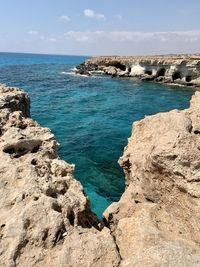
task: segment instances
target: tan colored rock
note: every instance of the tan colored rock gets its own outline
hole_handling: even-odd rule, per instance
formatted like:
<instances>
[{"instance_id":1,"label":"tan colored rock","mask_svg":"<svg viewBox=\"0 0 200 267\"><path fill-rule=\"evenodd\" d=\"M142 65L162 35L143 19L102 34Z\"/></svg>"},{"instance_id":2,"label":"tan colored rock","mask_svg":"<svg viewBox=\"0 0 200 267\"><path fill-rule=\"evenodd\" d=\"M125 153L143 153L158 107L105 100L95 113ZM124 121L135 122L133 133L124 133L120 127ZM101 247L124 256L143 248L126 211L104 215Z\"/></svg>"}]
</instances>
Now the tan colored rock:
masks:
<instances>
[{"instance_id":1,"label":"tan colored rock","mask_svg":"<svg viewBox=\"0 0 200 267\"><path fill-rule=\"evenodd\" d=\"M65 267L90 266L118 266L120 259L114 240L110 233L109 229L103 227L95 215L91 212L89 200L86 196L80 183L73 176L74 166L70 165L59 159L57 153L58 145L54 136L49 129L41 127L29 117L29 98L27 94L18 89L0 86L0 183L0 266L11 267L18 266L23 267L32 266L36 267L55 266Z\"/></svg>"},{"instance_id":2,"label":"tan colored rock","mask_svg":"<svg viewBox=\"0 0 200 267\"><path fill-rule=\"evenodd\" d=\"M104 220L109 229L103 225L91 211L89 201L81 185L73 176L74 165L70 165L60 159L57 154L58 145L54 136L49 129L43 128L30 118L29 109L29 97L19 89L0 86L0 234L0 266L11 267L34 267L73 267L77 266L90 267L128 267L139 266L143 267L170 266L200 266L200 137L200 92L195 93L191 101L190 108L183 111L174 110L170 112L149 116L138 122L134 123L133 131L123 155L119 161L125 172L127 187L119 202L113 204L104 212Z\"/></svg>"},{"instance_id":3,"label":"tan colored rock","mask_svg":"<svg viewBox=\"0 0 200 267\"><path fill-rule=\"evenodd\" d=\"M116 76L118 72L117 68L113 67L114 66L110 66L108 67L104 67L103 69L104 73L109 75Z\"/></svg>"},{"instance_id":4,"label":"tan colored rock","mask_svg":"<svg viewBox=\"0 0 200 267\"><path fill-rule=\"evenodd\" d=\"M189 109L182 111L174 110L167 113L162 113L152 116L148 116L144 119L138 122L134 123L132 136L129 139L123 155L118 161L125 171L127 187L119 202L111 205L104 213L105 219L110 227L122 258L121 266L200 266L200 149L200 93L196 92L191 101L191 105Z\"/></svg>"},{"instance_id":5,"label":"tan colored rock","mask_svg":"<svg viewBox=\"0 0 200 267\"><path fill-rule=\"evenodd\" d=\"M146 80L165 83L166 82L180 85L200 87L200 54L190 55L185 55L151 56L104 56L94 57L88 60L83 64L81 65L85 70L94 68L95 65L95 70L103 70L105 74L113 75L118 76L123 76L143 78L147 75L149 76Z\"/></svg>"}]
</instances>

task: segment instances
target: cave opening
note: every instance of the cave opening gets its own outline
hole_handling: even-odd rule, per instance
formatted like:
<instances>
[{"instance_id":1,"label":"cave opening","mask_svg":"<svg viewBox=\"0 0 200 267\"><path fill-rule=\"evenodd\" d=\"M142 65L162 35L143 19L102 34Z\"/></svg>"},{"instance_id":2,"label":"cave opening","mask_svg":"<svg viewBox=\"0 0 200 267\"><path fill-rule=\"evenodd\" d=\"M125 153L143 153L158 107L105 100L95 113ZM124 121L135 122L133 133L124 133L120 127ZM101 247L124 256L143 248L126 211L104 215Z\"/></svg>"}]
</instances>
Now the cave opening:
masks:
<instances>
[{"instance_id":1,"label":"cave opening","mask_svg":"<svg viewBox=\"0 0 200 267\"><path fill-rule=\"evenodd\" d=\"M177 71L173 73L172 78L173 81L179 79L183 78L181 77L181 73L178 71Z\"/></svg>"},{"instance_id":2,"label":"cave opening","mask_svg":"<svg viewBox=\"0 0 200 267\"><path fill-rule=\"evenodd\" d=\"M158 70L157 75L157 77L165 76L166 70L164 68L160 68L162 69Z\"/></svg>"},{"instance_id":3,"label":"cave opening","mask_svg":"<svg viewBox=\"0 0 200 267\"><path fill-rule=\"evenodd\" d=\"M192 76L188 76L190 75L186 76L186 79L185 77L186 82L191 82L192 80Z\"/></svg>"},{"instance_id":4,"label":"cave opening","mask_svg":"<svg viewBox=\"0 0 200 267\"><path fill-rule=\"evenodd\" d=\"M129 74L131 71L131 67L129 67L128 70Z\"/></svg>"},{"instance_id":5,"label":"cave opening","mask_svg":"<svg viewBox=\"0 0 200 267\"><path fill-rule=\"evenodd\" d=\"M113 66L123 71L127 70L126 69L126 66L120 63L121 62L116 62L118 63L113 64Z\"/></svg>"},{"instance_id":6,"label":"cave opening","mask_svg":"<svg viewBox=\"0 0 200 267\"><path fill-rule=\"evenodd\" d=\"M145 74L150 75L152 75L152 71L150 70L145 70Z\"/></svg>"}]
</instances>

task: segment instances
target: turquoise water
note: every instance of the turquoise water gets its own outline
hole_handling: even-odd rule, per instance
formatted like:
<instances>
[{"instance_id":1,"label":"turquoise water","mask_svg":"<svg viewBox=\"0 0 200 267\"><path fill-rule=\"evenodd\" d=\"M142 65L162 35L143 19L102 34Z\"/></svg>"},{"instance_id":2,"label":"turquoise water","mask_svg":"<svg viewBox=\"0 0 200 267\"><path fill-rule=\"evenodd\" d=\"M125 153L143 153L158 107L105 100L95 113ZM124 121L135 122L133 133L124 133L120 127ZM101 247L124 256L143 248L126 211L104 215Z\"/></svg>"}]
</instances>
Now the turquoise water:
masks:
<instances>
[{"instance_id":1,"label":"turquoise water","mask_svg":"<svg viewBox=\"0 0 200 267\"><path fill-rule=\"evenodd\" d=\"M60 157L70 163L75 163L76 167L75 176L80 180L91 200L93 210L101 217L103 210L111 203L119 199L124 190L124 176L122 171L117 162L118 158L122 155L124 146L127 144L127 139L131 133L132 123L137 120L142 119L146 115L154 114L163 111L168 111L175 108L182 109L188 107L190 97L195 92L191 89L188 89L150 83L139 82L129 79L121 79L106 77L85 77L73 75L72 69L78 64L83 62L87 57L19 54L0 53L0 83L5 83L11 86L21 87L29 93L31 97L31 109L32 117L45 127L50 127L57 138L61 145L59 152Z\"/></svg>"}]
</instances>

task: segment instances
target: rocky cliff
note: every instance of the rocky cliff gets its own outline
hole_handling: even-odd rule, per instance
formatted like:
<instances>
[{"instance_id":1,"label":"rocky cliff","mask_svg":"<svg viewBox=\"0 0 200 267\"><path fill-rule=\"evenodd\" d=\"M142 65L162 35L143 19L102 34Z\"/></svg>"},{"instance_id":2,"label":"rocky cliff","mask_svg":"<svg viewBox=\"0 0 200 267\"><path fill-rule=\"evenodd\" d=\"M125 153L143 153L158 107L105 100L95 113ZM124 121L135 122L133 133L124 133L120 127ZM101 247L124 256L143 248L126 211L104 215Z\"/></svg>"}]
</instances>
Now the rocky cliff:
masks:
<instances>
[{"instance_id":1,"label":"rocky cliff","mask_svg":"<svg viewBox=\"0 0 200 267\"><path fill-rule=\"evenodd\" d=\"M0 86L0 197L0 266L11 267L18 266L23 267L40 266L44 267L65 266L87 266L118 266L120 259L115 243L108 228L103 227L95 215L91 212L89 200L84 193L81 184L74 178L73 174L74 166L66 163L60 159L57 154L58 144L50 130L46 128L43 128L30 118L29 103L29 98L27 94L18 89Z\"/></svg>"},{"instance_id":2,"label":"rocky cliff","mask_svg":"<svg viewBox=\"0 0 200 267\"><path fill-rule=\"evenodd\" d=\"M127 187L119 202L111 205L104 214L107 224L110 228L115 239L122 259L120 266L200 266L200 114L200 91L193 96L189 109L181 111L176 110L166 113L162 113L152 116L148 116L144 119L138 122L134 123L132 135L129 139L123 155L118 161L125 171Z\"/></svg>"},{"instance_id":3,"label":"rocky cliff","mask_svg":"<svg viewBox=\"0 0 200 267\"><path fill-rule=\"evenodd\" d=\"M0 265L7 267L21 266L52 267L56 266L65 267L90 266L94 267L171 266L200 266L200 115L200 93L196 93L192 98L190 108L183 111L174 110L170 112L147 117L139 122L134 123L132 135L119 162L123 168L126 176L126 189L119 202L112 204L104 213L104 226L91 211L89 201L80 183L76 181L73 174L74 166L68 164L60 159L57 154L58 144L50 130L42 127L30 118L29 103L29 96L19 89L2 86L0 88L0 158Z\"/></svg>"},{"instance_id":4,"label":"rocky cliff","mask_svg":"<svg viewBox=\"0 0 200 267\"><path fill-rule=\"evenodd\" d=\"M190 86L195 86L200 87L200 55L177 55L173 56L144 56L138 57L134 56L130 57L110 56L106 57L93 57L77 67L77 73L82 74L92 75L93 74L102 73L114 76L125 77L136 77L142 80L149 81L153 81L157 82L183 85Z\"/></svg>"}]
</instances>

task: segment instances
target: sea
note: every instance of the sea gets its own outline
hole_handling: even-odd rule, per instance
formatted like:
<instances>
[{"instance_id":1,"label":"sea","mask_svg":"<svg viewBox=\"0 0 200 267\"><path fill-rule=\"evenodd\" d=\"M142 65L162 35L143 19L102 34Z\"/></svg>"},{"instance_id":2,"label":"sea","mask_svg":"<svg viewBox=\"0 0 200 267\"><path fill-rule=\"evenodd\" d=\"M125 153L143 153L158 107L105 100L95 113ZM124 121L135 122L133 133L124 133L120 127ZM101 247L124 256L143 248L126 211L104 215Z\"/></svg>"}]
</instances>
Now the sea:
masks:
<instances>
[{"instance_id":1,"label":"sea","mask_svg":"<svg viewBox=\"0 0 200 267\"><path fill-rule=\"evenodd\" d=\"M75 74L74 68L78 65L90 57L78 56L44 55L38 54L0 53L0 83L7 84L8 86L19 87L28 92L31 98L31 112L32 118L38 121L42 126L50 128L55 135L60 145L59 154L60 158L68 162L75 164L75 176L82 184L91 202L92 210L101 218L103 212L110 204L119 200L125 189L125 183L124 174L118 163L118 159L123 153L124 148L127 143L127 139L131 134L133 122L143 119L147 115L151 115L160 112L165 112L174 109L186 109L189 105L189 101L195 89L190 88L171 86L153 83L143 82L129 78L113 78L106 76L81 76Z\"/></svg>"}]
</instances>

